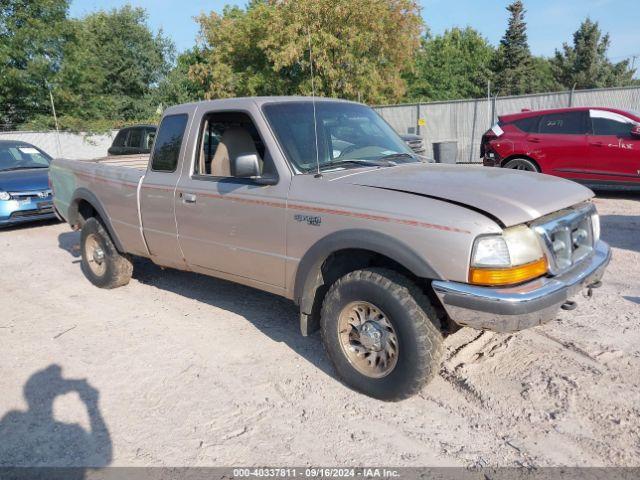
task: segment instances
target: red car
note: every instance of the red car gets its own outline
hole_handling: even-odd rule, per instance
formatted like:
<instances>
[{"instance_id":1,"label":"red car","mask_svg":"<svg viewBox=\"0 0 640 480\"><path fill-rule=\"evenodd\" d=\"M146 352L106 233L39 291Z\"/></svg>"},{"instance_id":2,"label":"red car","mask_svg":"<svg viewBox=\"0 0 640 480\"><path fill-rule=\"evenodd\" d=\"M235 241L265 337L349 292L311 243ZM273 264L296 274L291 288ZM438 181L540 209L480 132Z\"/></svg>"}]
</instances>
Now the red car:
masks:
<instances>
[{"instance_id":1,"label":"red car","mask_svg":"<svg viewBox=\"0 0 640 480\"><path fill-rule=\"evenodd\" d=\"M524 111L520 113L501 116L498 123L482 136L481 151L484 165L539 172L571 179L593 187L608 188L640 188L640 113L611 108L585 107L535 111Z\"/></svg>"}]
</instances>

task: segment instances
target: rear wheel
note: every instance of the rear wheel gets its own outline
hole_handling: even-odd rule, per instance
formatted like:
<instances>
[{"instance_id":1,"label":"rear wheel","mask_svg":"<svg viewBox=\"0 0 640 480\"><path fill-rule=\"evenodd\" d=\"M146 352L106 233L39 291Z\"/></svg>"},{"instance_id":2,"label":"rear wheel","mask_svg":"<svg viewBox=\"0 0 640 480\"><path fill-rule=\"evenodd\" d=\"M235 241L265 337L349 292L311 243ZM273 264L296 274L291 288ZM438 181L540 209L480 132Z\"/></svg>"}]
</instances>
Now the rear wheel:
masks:
<instances>
[{"instance_id":1,"label":"rear wheel","mask_svg":"<svg viewBox=\"0 0 640 480\"><path fill-rule=\"evenodd\" d=\"M407 278L393 271L384 269L365 269L352 272L339 279L330 289L324 300L321 318L321 330L325 348L339 376L346 384L359 391L375 398L392 401L404 399L413 395L432 379L439 369L442 353L442 336L437 315L426 296Z\"/></svg>"},{"instance_id":2,"label":"rear wheel","mask_svg":"<svg viewBox=\"0 0 640 480\"><path fill-rule=\"evenodd\" d=\"M536 172L539 174L540 170L537 165L532 161L528 159L524 158L516 158L507 162L504 166L504 168L516 169L517 170Z\"/></svg>"},{"instance_id":3,"label":"rear wheel","mask_svg":"<svg viewBox=\"0 0 640 480\"><path fill-rule=\"evenodd\" d=\"M100 221L92 217L87 220L82 227L81 238L82 270L86 277L95 285L101 288L111 289L128 284L132 274L133 267L130 260L118 252L109 235Z\"/></svg>"}]
</instances>

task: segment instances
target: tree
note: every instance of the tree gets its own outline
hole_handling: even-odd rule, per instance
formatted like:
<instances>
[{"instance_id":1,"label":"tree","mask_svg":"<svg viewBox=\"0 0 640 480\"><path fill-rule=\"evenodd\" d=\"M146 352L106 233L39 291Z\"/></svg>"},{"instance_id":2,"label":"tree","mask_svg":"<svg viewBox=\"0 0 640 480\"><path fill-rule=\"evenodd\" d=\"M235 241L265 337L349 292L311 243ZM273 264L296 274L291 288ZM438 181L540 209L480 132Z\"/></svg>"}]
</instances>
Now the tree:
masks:
<instances>
[{"instance_id":1,"label":"tree","mask_svg":"<svg viewBox=\"0 0 640 480\"><path fill-rule=\"evenodd\" d=\"M113 120L128 120L145 118L153 114L155 108L151 103L151 92L169 71L174 49L173 44L160 32L154 34L146 24L146 13L142 8L125 7L107 12L99 11L79 20L73 20L73 41L68 43L64 53L64 60L58 73L54 92L63 121L68 117L84 120L106 119Z\"/></svg>"},{"instance_id":2,"label":"tree","mask_svg":"<svg viewBox=\"0 0 640 480\"><path fill-rule=\"evenodd\" d=\"M559 91L564 89L564 86L556 80L552 63L549 58L541 56L534 56L531 60L532 64L530 82L531 93L550 92Z\"/></svg>"},{"instance_id":3,"label":"tree","mask_svg":"<svg viewBox=\"0 0 640 480\"><path fill-rule=\"evenodd\" d=\"M526 24L524 20L525 10L521 0L516 0L507 7L510 14L507 30L500 43L495 60L494 67L496 82L496 88L501 95L517 95L530 93L534 90L531 81L533 70L533 62L527 39Z\"/></svg>"},{"instance_id":4,"label":"tree","mask_svg":"<svg viewBox=\"0 0 640 480\"><path fill-rule=\"evenodd\" d=\"M492 79L491 63L494 56L494 49L482 35L470 27L463 29L455 28L435 37L428 35L423 38L420 50L416 55L415 66L411 72L407 74L408 98L415 101L477 98L486 95L487 81Z\"/></svg>"},{"instance_id":5,"label":"tree","mask_svg":"<svg viewBox=\"0 0 640 480\"><path fill-rule=\"evenodd\" d=\"M160 108L171 105L191 102L203 99L205 95L202 85L191 79L190 75L190 71L193 66L202 63L204 59L202 52L197 46L186 51L178 56L174 67L164 79L159 84L155 90L152 97L152 103Z\"/></svg>"},{"instance_id":6,"label":"tree","mask_svg":"<svg viewBox=\"0 0 640 480\"><path fill-rule=\"evenodd\" d=\"M598 23L587 18L573 35L573 46L564 43L562 52L556 50L552 63L556 79L567 88L595 88L624 86L633 84L634 69L630 68L628 60L613 64L606 56L610 43L609 34L602 35Z\"/></svg>"},{"instance_id":7,"label":"tree","mask_svg":"<svg viewBox=\"0 0 640 480\"><path fill-rule=\"evenodd\" d=\"M69 34L67 19L68 0L1 0L0 5L0 64L2 68L0 75L0 128L8 128L23 123L37 114L50 114L48 85L59 70L64 50Z\"/></svg>"},{"instance_id":8,"label":"tree","mask_svg":"<svg viewBox=\"0 0 640 480\"><path fill-rule=\"evenodd\" d=\"M221 14L202 15L199 20L205 43L204 61L191 69L192 78L202 84L208 98L226 97L237 95L312 94L311 65L314 69L316 93L323 96L350 98L374 103L389 102L401 99L405 92L405 83L400 73L408 67L418 46L422 24L417 3L413 0L253 0L246 8L228 7Z\"/></svg>"}]
</instances>

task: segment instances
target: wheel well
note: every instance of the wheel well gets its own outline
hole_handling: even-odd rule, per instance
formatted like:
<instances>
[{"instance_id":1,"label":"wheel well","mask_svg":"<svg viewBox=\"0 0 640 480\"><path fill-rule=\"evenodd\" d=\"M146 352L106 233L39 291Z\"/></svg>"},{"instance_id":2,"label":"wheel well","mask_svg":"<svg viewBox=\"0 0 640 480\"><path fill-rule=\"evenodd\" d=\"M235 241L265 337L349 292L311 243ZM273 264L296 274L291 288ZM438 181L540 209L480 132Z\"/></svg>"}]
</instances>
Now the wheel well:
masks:
<instances>
[{"instance_id":1,"label":"wheel well","mask_svg":"<svg viewBox=\"0 0 640 480\"><path fill-rule=\"evenodd\" d=\"M514 159L525 159L530 161L535 165L539 172L543 172L538 162L533 158L527 155L519 154L515 154L506 158L501 162L500 166L503 167L510 161Z\"/></svg>"},{"instance_id":2,"label":"wheel well","mask_svg":"<svg viewBox=\"0 0 640 480\"><path fill-rule=\"evenodd\" d=\"M314 290L312 294L313 301L310 314L305 316L306 328L302 327L303 333L310 334L319 328L320 313L323 301L330 287L340 278L353 271L373 267L384 268L398 272L418 284L420 280L411 271L396 261L384 255L369 250L349 248L336 251L330 254L322 263L312 288ZM425 293L429 295L433 293L430 288L424 288Z\"/></svg>"},{"instance_id":3,"label":"wheel well","mask_svg":"<svg viewBox=\"0 0 640 480\"><path fill-rule=\"evenodd\" d=\"M88 219L94 217L100 218L99 214L95 208L89 201L82 199L78 200L77 210L78 214L76 224L81 228Z\"/></svg>"}]
</instances>

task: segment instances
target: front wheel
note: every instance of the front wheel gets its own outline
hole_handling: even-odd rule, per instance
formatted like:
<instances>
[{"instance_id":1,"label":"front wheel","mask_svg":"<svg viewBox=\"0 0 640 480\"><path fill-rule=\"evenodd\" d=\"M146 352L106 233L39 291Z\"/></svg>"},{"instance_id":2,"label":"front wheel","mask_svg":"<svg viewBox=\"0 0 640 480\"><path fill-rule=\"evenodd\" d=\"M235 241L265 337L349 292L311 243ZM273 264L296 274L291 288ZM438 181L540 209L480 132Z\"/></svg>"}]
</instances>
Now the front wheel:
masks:
<instances>
[{"instance_id":1,"label":"front wheel","mask_svg":"<svg viewBox=\"0 0 640 480\"><path fill-rule=\"evenodd\" d=\"M504 166L504 168L514 169L523 171L527 171L539 173L541 171L536 164L532 161L528 159L524 158L516 158L507 162Z\"/></svg>"},{"instance_id":2,"label":"front wheel","mask_svg":"<svg viewBox=\"0 0 640 480\"><path fill-rule=\"evenodd\" d=\"M393 271L384 269L365 269L348 273L331 286L324 300L321 317L321 331L325 348L339 376L346 384L363 393L382 400L397 401L414 395L436 375L442 358L443 341L437 314L422 291L407 278Z\"/></svg>"},{"instance_id":3,"label":"front wheel","mask_svg":"<svg viewBox=\"0 0 640 480\"><path fill-rule=\"evenodd\" d=\"M95 285L101 288L110 289L129 284L133 268L131 261L117 251L108 233L100 221L92 217L85 222L81 231L81 239L82 269L86 277Z\"/></svg>"}]
</instances>

